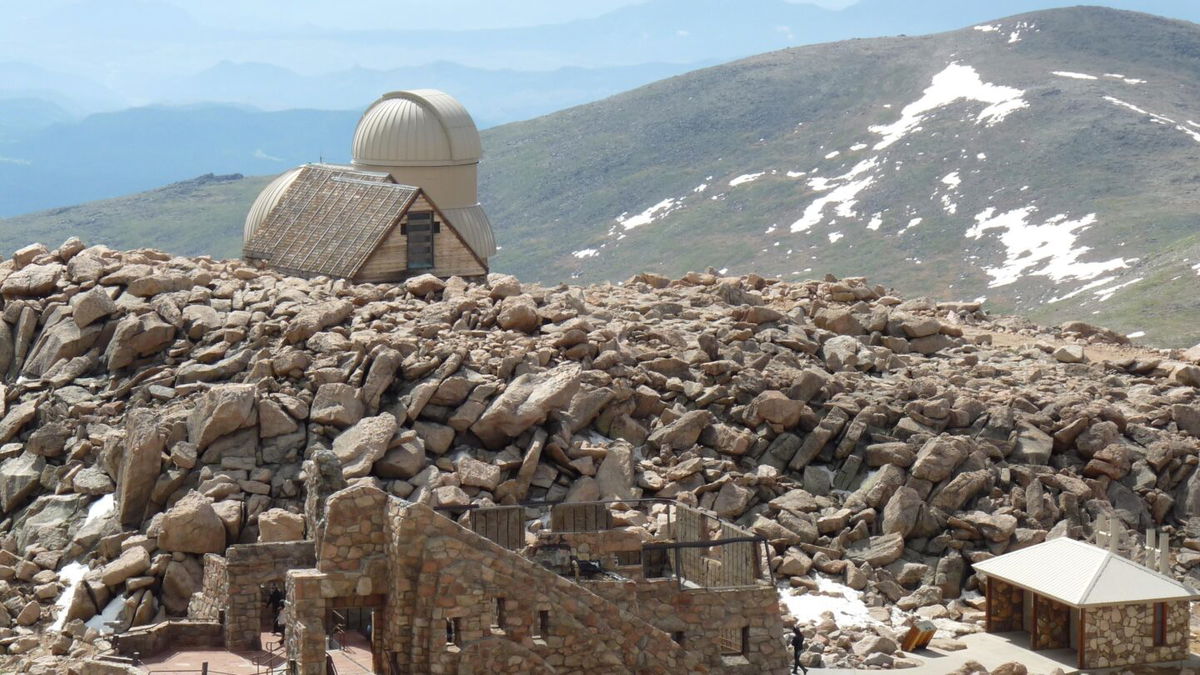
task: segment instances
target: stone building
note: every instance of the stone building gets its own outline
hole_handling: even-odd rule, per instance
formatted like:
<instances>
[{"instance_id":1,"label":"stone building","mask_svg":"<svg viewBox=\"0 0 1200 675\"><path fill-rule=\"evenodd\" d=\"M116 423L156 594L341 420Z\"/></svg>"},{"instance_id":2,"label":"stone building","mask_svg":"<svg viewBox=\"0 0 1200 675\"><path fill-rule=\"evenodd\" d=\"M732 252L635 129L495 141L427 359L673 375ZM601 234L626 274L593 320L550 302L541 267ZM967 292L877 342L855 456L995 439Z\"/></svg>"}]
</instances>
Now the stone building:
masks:
<instances>
[{"instance_id":1,"label":"stone building","mask_svg":"<svg viewBox=\"0 0 1200 675\"><path fill-rule=\"evenodd\" d=\"M470 114L456 99L436 89L390 92L373 103L364 113L353 136L352 165L309 164L289 170L272 181L260 194L247 214L244 230L244 257L301 276L326 275L366 282L389 282L428 272L437 276L479 277L488 273L488 258L497 251L491 225L477 198L477 169L482 153L479 135Z\"/></svg>"},{"instance_id":2,"label":"stone building","mask_svg":"<svg viewBox=\"0 0 1200 675\"><path fill-rule=\"evenodd\" d=\"M1031 649L1075 649L1078 667L1085 669L1168 663L1188 659L1190 605L1198 593L1187 585L1123 557L1110 550L1064 537L1055 539L973 564L975 571L986 575L987 631L996 633L1016 631L1029 632Z\"/></svg>"},{"instance_id":3,"label":"stone building","mask_svg":"<svg viewBox=\"0 0 1200 675\"><path fill-rule=\"evenodd\" d=\"M328 498L313 541L231 547L227 556L207 558L204 591L192 599L195 617L223 621L227 648L249 647L264 624L255 587L272 582L286 566L285 651L291 673L325 675L327 650L349 615L370 643L374 673L604 673L672 674L681 673L785 673L788 665L777 593L769 575L764 541L699 509L657 501L655 516L669 521L672 538L650 542L614 524L608 503L547 505L550 527L529 533L526 506L476 508L456 521L426 506L401 500L368 485L353 485ZM310 566L296 565L312 554Z\"/></svg>"}]
</instances>

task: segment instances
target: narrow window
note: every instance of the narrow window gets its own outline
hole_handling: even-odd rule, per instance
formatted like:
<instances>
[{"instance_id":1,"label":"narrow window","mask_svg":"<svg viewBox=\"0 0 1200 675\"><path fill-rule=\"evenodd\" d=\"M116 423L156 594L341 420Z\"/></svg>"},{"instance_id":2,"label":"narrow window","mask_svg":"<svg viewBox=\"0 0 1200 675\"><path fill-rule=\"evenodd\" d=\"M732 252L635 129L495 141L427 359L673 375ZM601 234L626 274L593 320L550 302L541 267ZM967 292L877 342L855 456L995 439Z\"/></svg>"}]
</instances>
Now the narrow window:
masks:
<instances>
[{"instance_id":1,"label":"narrow window","mask_svg":"<svg viewBox=\"0 0 1200 675\"><path fill-rule=\"evenodd\" d=\"M434 253L434 236L437 231L437 227L432 212L412 212L408 214L406 225L402 229L402 233L406 236L407 256L407 266L409 270L430 269L435 266Z\"/></svg>"},{"instance_id":2,"label":"narrow window","mask_svg":"<svg viewBox=\"0 0 1200 675\"><path fill-rule=\"evenodd\" d=\"M1154 604L1153 622L1153 646L1163 646L1166 644L1167 610L1167 606L1165 602L1159 602Z\"/></svg>"},{"instance_id":3,"label":"narrow window","mask_svg":"<svg viewBox=\"0 0 1200 675\"><path fill-rule=\"evenodd\" d=\"M744 627L721 630L718 634L718 643L721 655L730 657L747 655L748 651L749 635L749 626L742 626Z\"/></svg>"},{"instance_id":4,"label":"narrow window","mask_svg":"<svg viewBox=\"0 0 1200 675\"><path fill-rule=\"evenodd\" d=\"M548 610L538 610L533 638L536 639L541 639L547 637L549 633L550 619Z\"/></svg>"},{"instance_id":5,"label":"narrow window","mask_svg":"<svg viewBox=\"0 0 1200 675\"><path fill-rule=\"evenodd\" d=\"M496 631L503 630L506 623L506 615L505 598L497 597L494 603L492 621L492 629Z\"/></svg>"},{"instance_id":6,"label":"narrow window","mask_svg":"<svg viewBox=\"0 0 1200 675\"><path fill-rule=\"evenodd\" d=\"M461 619L457 617L446 618L445 628L446 630L446 646L461 646Z\"/></svg>"}]
</instances>

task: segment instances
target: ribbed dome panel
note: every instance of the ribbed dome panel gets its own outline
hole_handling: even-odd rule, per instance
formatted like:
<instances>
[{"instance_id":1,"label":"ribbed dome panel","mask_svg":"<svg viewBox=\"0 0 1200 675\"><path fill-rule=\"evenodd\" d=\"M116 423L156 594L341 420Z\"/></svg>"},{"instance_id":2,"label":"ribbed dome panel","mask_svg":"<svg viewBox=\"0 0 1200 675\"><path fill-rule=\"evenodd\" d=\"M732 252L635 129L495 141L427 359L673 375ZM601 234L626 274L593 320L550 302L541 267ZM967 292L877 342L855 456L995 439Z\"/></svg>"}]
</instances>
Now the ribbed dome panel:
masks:
<instances>
[{"instance_id":1,"label":"ribbed dome panel","mask_svg":"<svg viewBox=\"0 0 1200 675\"><path fill-rule=\"evenodd\" d=\"M355 131L352 153L355 165L382 167L455 165L479 162L482 153L479 135L472 118L463 106L451 96L438 90L424 89L389 93L374 102L363 115Z\"/></svg>"},{"instance_id":2,"label":"ribbed dome panel","mask_svg":"<svg viewBox=\"0 0 1200 675\"><path fill-rule=\"evenodd\" d=\"M247 215L244 226L244 242L249 241L256 230L278 203L282 195L291 185L299 174L302 167L296 167L285 172L277 177L266 186L254 202Z\"/></svg>"}]
</instances>

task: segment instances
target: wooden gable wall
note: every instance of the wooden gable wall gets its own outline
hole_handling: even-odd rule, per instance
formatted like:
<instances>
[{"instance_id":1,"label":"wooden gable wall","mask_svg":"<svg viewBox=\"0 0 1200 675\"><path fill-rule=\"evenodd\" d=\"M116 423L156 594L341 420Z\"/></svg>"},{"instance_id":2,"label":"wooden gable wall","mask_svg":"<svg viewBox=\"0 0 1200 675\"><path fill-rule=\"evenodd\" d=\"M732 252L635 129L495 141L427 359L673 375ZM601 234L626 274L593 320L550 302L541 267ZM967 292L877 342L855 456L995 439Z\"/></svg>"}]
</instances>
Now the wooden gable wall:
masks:
<instances>
[{"instance_id":1,"label":"wooden gable wall","mask_svg":"<svg viewBox=\"0 0 1200 675\"><path fill-rule=\"evenodd\" d=\"M429 273L439 277L461 276L468 277L485 275L488 271L485 260L481 262L439 211L421 192L390 232L364 263L354 277L355 282L388 282L401 280L415 274ZM439 232L434 237L434 268L411 272L407 271L407 236L403 233L409 212L434 211L434 220L440 225Z\"/></svg>"}]
</instances>

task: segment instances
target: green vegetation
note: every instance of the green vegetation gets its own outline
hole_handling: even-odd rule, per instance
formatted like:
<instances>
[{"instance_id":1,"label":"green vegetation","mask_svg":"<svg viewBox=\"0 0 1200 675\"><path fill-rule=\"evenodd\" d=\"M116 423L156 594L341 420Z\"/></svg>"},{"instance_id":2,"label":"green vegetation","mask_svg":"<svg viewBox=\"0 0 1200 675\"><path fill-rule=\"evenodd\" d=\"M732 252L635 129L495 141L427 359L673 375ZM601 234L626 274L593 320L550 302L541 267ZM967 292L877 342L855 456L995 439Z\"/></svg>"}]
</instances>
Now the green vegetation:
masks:
<instances>
[{"instance_id":1,"label":"green vegetation","mask_svg":"<svg viewBox=\"0 0 1200 675\"><path fill-rule=\"evenodd\" d=\"M1049 324L1079 318L1126 331L1145 330L1147 343L1185 347L1200 341L1198 281L1200 213L1197 196L1200 143L1187 132L1197 113L1186 102L1200 100L1200 26L1101 8L1069 8L992 21L1006 27L989 33L967 29L934 36L851 41L779 51L678 76L592 104L485 131L480 193L502 248L492 267L534 282L623 280L644 269L672 275L707 267L791 278L862 274L911 296L965 299L986 297L990 311L1024 313ZM179 253L238 254L243 214L266 178L173 186L141 195L0 221L0 244L11 250L35 237L53 243L71 234L117 247L155 246ZM869 127L894 123L951 63L972 67L985 83L1019 89L1026 105L994 125L977 121L986 104L961 100L931 110L901 141L876 152L881 136ZM872 180L838 211L830 204L813 227L795 234L789 229L814 201L832 192L813 178L836 180L869 159L872 165L858 175ZM1030 208L1023 233L992 229L975 238L966 235L981 218ZM1127 267L1093 275L1054 276L1070 264L1119 260ZM673 209L645 225L625 231L617 222L670 199ZM989 273L1007 262L1029 261L1017 282L992 288ZM1064 235L1055 225L1095 213L1095 223ZM1114 277L1101 287L1049 304L1104 276ZM1055 76L1054 70L1090 74L1093 80ZM762 177L731 187L733 178L761 172ZM1140 113L1111 101L1117 98L1160 117ZM1105 301L1093 291L1122 285ZM1008 39L1018 22L1025 25L1017 42ZM583 249L598 249L592 258L571 255ZM954 172L961 183L953 187L942 180ZM1106 73L1143 80L1132 84Z\"/></svg>"}]
</instances>

